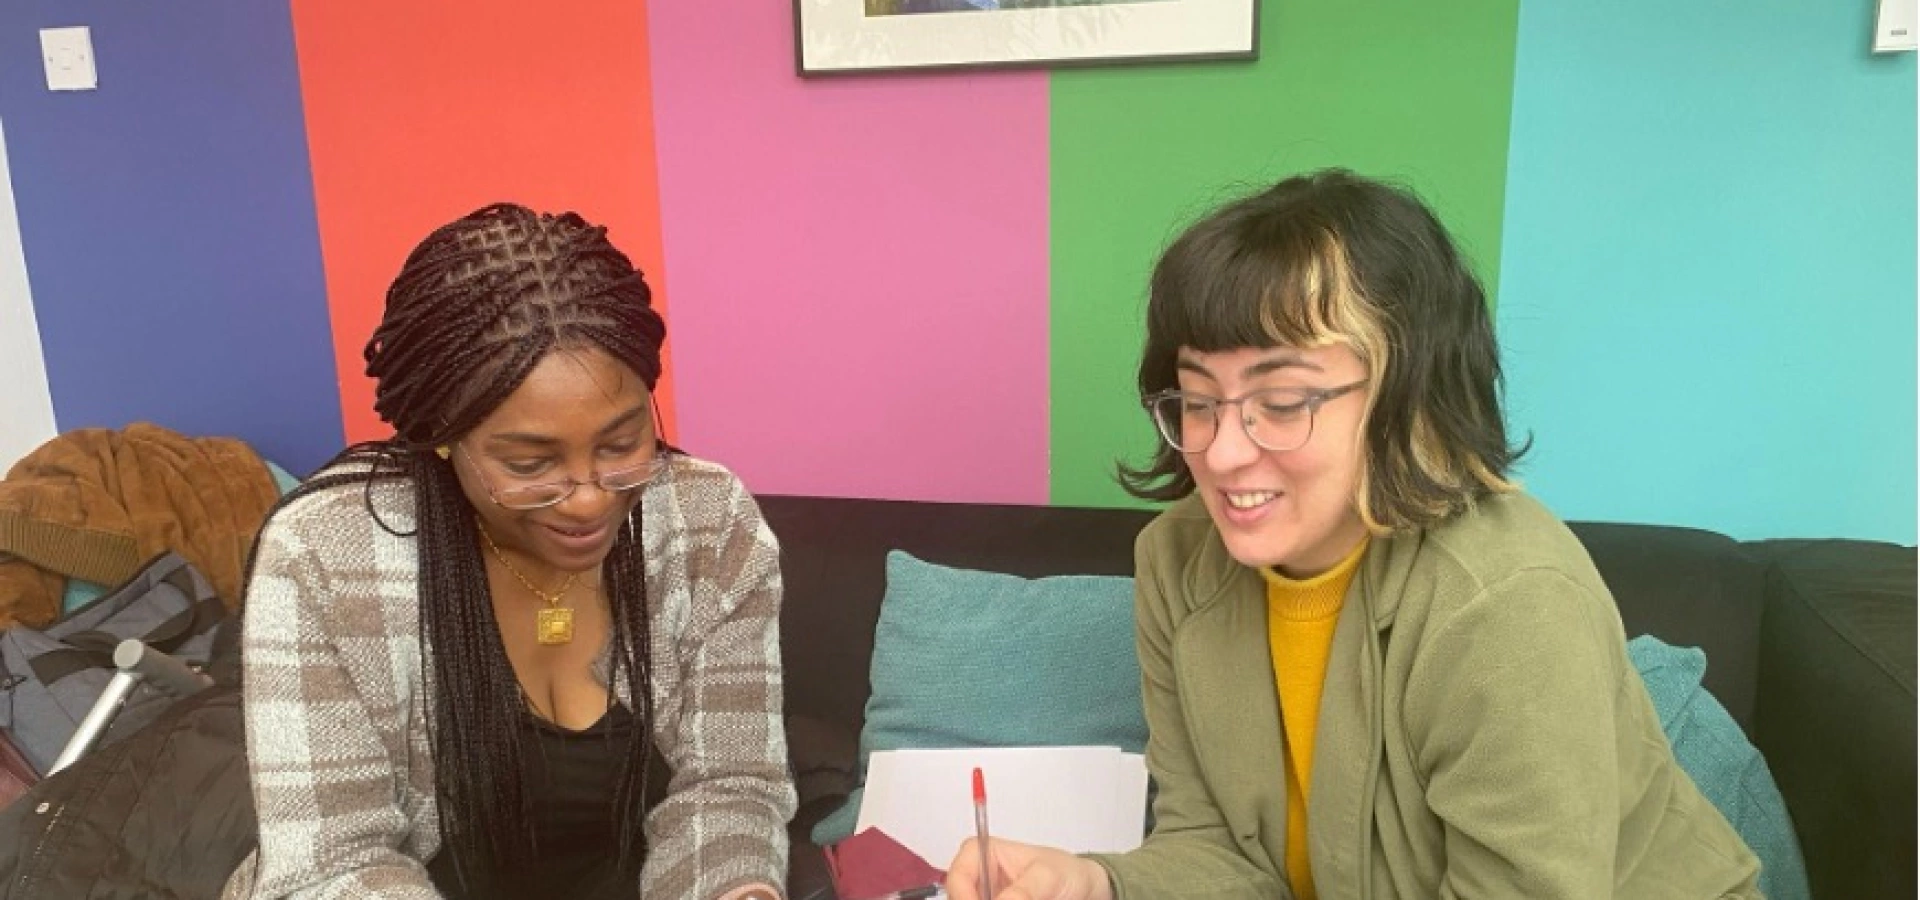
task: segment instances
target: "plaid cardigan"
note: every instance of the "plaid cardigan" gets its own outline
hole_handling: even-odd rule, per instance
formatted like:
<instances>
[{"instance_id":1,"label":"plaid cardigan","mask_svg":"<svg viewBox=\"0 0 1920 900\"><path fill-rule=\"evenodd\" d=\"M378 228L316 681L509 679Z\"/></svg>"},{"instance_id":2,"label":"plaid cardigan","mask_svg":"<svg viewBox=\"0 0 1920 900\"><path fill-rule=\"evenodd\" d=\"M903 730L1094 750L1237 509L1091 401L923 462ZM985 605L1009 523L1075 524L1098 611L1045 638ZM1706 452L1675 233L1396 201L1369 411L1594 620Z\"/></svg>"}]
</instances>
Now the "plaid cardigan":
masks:
<instances>
[{"instance_id":1,"label":"plaid cardigan","mask_svg":"<svg viewBox=\"0 0 1920 900\"><path fill-rule=\"evenodd\" d=\"M384 530L410 531L414 523L412 486L396 481L323 490L288 503L264 526L246 599L243 646L247 748L260 831L259 849L230 877L225 898L438 897L423 866L440 845L419 621L416 541ZM649 851L639 882L644 897L708 900L749 882L783 885L788 850L785 824L795 811L795 795L786 761L778 632L781 585L776 541L740 481L717 464L676 456L668 473L643 488L642 524L652 622L654 740L673 771L666 797L646 817ZM603 650L596 674L606 683L608 653ZM613 694L631 707L624 678ZM381 521L366 511L369 495Z\"/></svg>"}]
</instances>

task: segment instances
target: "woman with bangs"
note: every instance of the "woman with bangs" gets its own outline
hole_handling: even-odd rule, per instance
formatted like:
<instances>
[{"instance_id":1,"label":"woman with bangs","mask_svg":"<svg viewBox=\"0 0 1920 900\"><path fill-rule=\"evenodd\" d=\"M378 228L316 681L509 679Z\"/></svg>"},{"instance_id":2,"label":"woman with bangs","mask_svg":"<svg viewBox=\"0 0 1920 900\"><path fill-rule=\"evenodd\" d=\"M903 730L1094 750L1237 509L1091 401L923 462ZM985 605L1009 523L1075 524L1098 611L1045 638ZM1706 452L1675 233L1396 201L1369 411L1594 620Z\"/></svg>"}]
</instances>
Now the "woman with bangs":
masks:
<instances>
[{"instance_id":1,"label":"woman with bangs","mask_svg":"<svg viewBox=\"0 0 1920 900\"><path fill-rule=\"evenodd\" d=\"M1523 449L1509 443L1500 406L1500 363L1484 292L1435 215L1409 192L1335 169L1289 179L1214 211L1174 241L1153 271L1138 389L1161 442L1149 465L1119 471L1132 494L1170 504L1136 541L1137 632L1155 797L1153 833L1132 853L1084 856L993 839L989 890L996 900L1148 900L1152 898L1757 898L1758 860L1677 765L1626 648L1624 631L1610 594L1575 535L1507 476ZM951 863L946 887L952 900L980 900L981 858L971 840Z\"/></svg>"}]
</instances>

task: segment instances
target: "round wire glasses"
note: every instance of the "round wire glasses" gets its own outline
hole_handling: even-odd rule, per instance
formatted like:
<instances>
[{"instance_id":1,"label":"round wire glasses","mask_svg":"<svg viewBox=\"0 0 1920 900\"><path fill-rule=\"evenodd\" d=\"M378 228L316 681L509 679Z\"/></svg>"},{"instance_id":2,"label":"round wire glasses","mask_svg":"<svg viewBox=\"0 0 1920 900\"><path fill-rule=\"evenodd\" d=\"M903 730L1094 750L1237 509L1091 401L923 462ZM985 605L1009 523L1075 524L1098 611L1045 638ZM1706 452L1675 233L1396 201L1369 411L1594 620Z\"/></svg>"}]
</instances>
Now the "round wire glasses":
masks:
<instances>
[{"instance_id":1,"label":"round wire glasses","mask_svg":"<svg viewBox=\"0 0 1920 900\"><path fill-rule=\"evenodd\" d=\"M1143 405L1149 410L1162 437L1175 450L1184 453L1200 453L1207 450L1216 438L1222 407L1238 406L1240 423L1251 442L1267 451L1287 452L1305 445L1312 437L1315 415L1322 405L1365 386L1366 378L1351 383L1327 389L1280 387L1252 391L1237 398L1221 398L1175 389L1143 397Z\"/></svg>"},{"instance_id":2,"label":"round wire glasses","mask_svg":"<svg viewBox=\"0 0 1920 900\"><path fill-rule=\"evenodd\" d=\"M638 464L607 472L594 472L586 481L570 478L557 481L496 487L483 466L466 451L463 444L455 446L478 476L493 502L506 509L519 510L539 509L559 504L569 498L580 485L591 483L609 494L618 494L642 488L671 466L671 458L679 452L664 441L656 440L644 461ZM495 472L501 477L511 479L511 474Z\"/></svg>"}]
</instances>

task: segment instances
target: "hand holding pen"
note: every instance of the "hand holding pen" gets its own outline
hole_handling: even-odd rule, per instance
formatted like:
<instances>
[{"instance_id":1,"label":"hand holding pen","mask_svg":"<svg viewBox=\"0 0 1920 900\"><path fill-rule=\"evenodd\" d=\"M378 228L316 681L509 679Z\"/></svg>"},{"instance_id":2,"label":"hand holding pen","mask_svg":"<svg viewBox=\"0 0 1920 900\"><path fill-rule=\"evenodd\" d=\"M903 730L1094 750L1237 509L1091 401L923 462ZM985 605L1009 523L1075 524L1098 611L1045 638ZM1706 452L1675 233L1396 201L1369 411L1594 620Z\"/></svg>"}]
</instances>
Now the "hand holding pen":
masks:
<instances>
[{"instance_id":1,"label":"hand holding pen","mask_svg":"<svg viewBox=\"0 0 1920 900\"><path fill-rule=\"evenodd\" d=\"M1061 850L988 837L984 777L980 769L974 769L974 791L976 836L965 841L948 868L945 885L948 900L1113 900L1113 891L1105 869L1096 863Z\"/></svg>"}]
</instances>

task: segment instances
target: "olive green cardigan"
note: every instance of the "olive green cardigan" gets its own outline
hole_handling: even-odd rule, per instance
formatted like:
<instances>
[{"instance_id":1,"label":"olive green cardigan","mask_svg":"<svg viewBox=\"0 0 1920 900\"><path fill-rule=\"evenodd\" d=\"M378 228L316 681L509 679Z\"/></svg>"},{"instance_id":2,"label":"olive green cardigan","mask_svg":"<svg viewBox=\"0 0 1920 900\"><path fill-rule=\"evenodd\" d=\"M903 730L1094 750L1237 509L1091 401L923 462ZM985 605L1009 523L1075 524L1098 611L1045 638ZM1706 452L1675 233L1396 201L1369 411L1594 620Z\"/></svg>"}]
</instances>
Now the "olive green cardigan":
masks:
<instances>
[{"instance_id":1,"label":"olive green cardigan","mask_svg":"<svg viewBox=\"0 0 1920 900\"><path fill-rule=\"evenodd\" d=\"M1374 539L1348 592L1334 638L1318 726L1309 805L1309 852L1318 894L1324 900L1408 898L1757 898L1758 861L1676 764L1643 684L1627 657L1622 623L1606 587L1574 534L1537 502L1519 493L1492 497L1438 527ZM1263 579L1228 555L1200 502L1189 497L1152 522L1137 541L1137 636L1150 738L1146 756L1157 787L1155 832L1133 853L1097 856L1122 899L1291 897L1285 876L1286 804L1281 726L1268 649Z\"/></svg>"}]
</instances>

